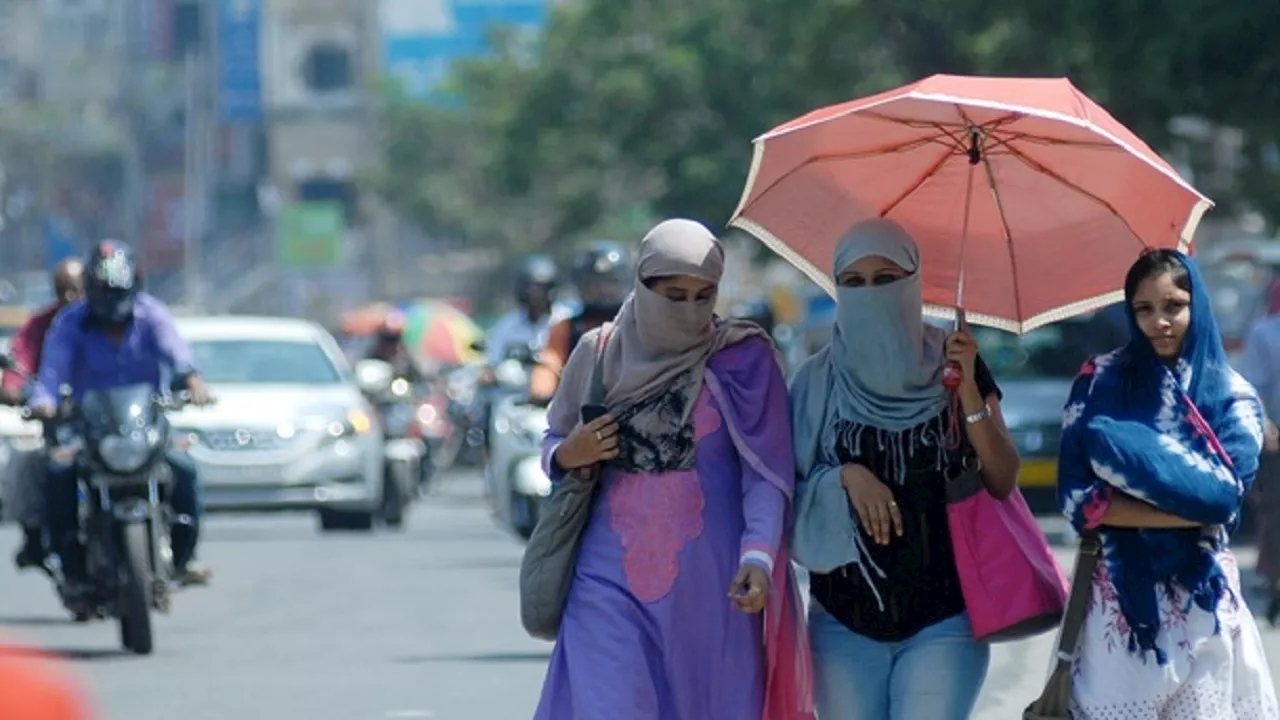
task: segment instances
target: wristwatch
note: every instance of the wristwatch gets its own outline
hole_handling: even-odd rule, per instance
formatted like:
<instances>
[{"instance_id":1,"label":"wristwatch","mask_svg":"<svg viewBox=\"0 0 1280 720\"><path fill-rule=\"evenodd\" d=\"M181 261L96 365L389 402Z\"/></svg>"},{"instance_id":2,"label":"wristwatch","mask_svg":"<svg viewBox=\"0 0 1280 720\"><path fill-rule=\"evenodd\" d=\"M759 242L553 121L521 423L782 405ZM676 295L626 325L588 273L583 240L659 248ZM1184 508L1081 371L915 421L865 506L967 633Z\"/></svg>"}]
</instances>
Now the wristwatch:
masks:
<instances>
[{"instance_id":1,"label":"wristwatch","mask_svg":"<svg viewBox=\"0 0 1280 720\"><path fill-rule=\"evenodd\" d=\"M983 409L975 413L965 415L965 420L966 424L971 425L979 423L991 417L991 410L989 405L984 403Z\"/></svg>"}]
</instances>

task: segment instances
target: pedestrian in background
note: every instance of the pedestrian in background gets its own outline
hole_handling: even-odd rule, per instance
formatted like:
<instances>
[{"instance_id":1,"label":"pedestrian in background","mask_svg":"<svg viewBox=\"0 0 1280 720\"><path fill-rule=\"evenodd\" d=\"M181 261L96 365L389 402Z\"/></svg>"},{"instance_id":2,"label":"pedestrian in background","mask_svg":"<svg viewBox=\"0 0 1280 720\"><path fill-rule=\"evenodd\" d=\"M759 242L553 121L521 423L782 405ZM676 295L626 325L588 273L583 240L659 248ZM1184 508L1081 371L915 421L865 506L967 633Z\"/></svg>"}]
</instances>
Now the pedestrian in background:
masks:
<instances>
[{"instance_id":1,"label":"pedestrian in background","mask_svg":"<svg viewBox=\"0 0 1280 720\"><path fill-rule=\"evenodd\" d=\"M1274 625L1280 617L1280 526L1280 459L1280 436L1275 425L1280 416L1280 276L1270 283L1266 293L1265 314L1254 323L1246 337L1239 366L1240 372L1258 391L1266 414L1266 428L1263 451L1251 500L1256 513L1258 558L1256 571L1264 579L1269 597L1267 616L1269 622Z\"/></svg>"}]
</instances>

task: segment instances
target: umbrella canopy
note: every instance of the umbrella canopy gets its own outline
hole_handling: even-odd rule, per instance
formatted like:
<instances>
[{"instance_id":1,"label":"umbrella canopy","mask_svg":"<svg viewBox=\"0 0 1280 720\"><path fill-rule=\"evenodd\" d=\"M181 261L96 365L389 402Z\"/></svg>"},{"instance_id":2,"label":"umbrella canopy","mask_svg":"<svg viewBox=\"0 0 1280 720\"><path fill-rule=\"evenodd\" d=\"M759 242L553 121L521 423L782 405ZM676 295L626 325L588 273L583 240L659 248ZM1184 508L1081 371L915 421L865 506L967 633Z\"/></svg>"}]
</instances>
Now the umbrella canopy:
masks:
<instances>
[{"instance_id":1,"label":"umbrella canopy","mask_svg":"<svg viewBox=\"0 0 1280 720\"><path fill-rule=\"evenodd\" d=\"M397 308L387 303L375 302L358 307L343 314L340 318L340 329L345 335L361 336L370 335L376 332L386 316Z\"/></svg>"},{"instance_id":2,"label":"umbrella canopy","mask_svg":"<svg viewBox=\"0 0 1280 720\"><path fill-rule=\"evenodd\" d=\"M1121 300L1124 270L1148 247L1190 249L1195 226L1212 203L1177 175L1176 171L1137 137L1065 79L967 77L936 75L896 90L821 109L781 125L754 141L754 158L742 200L729 224L754 235L832 294L831 265L838 240L853 223L884 216L904 225L920 244L925 301L931 314L949 317L962 305L970 321L1019 333Z\"/></svg>"},{"instance_id":3,"label":"umbrella canopy","mask_svg":"<svg viewBox=\"0 0 1280 720\"><path fill-rule=\"evenodd\" d=\"M409 304L406 308L405 344L418 358L449 365L470 363L480 359L480 355L471 348L471 344L484 336L483 332L468 316L445 301L424 299Z\"/></svg>"}]
</instances>

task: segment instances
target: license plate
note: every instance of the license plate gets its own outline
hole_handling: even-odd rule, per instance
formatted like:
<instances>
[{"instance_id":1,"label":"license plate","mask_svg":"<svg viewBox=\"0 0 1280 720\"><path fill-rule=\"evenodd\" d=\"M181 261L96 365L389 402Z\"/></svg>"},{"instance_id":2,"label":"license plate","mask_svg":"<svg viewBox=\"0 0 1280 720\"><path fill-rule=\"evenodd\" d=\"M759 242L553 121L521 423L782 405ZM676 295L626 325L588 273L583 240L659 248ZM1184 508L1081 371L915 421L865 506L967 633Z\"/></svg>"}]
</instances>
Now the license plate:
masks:
<instances>
[{"instance_id":1,"label":"license plate","mask_svg":"<svg viewBox=\"0 0 1280 720\"><path fill-rule=\"evenodd\" d=\"M258 465L245 465L243 466L206 466L201 469L204 481L216 484L231 484L252 485L280 483L282 477L282 468L277 465L262 466Z\"/></svg>"},{"instance_id":2,"label":"license plate","mask_svg":"<svg viewBox=\"0 0 1280 720\"><path fill-rule=\"evenodd\" d=\"M1029 460L1022 463L1019 476L1019 484L1023 486L1056 486L1056 479L1057 465L1056 460Z\"/></svg>"}]
</instances>

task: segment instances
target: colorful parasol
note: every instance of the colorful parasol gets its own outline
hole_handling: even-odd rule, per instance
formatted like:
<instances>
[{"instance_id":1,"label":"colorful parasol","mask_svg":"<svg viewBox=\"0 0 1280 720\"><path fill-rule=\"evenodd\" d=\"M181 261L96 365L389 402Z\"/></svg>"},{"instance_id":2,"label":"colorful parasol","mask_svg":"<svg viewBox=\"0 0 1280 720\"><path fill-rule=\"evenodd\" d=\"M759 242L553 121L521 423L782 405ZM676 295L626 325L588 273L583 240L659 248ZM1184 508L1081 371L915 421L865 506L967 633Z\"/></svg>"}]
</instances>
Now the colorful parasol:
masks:
<instances>
[{"instance_id":1,"label":"colorful parasol","mask_svg":"<svg viewBox=\"0 0 1280 720\"><path fill-rule=\"evenodd\" d=\"M406 316L405 343L420 360L427 360L443 364L463 364L477 361L482 358L470 345L484 336L484 332L465 314L444 300L422 299L409 304L405 309Z\"/></svg>"}]
</instances>

